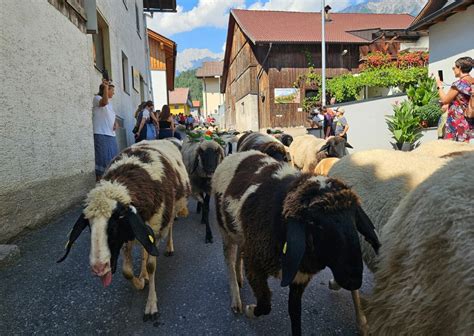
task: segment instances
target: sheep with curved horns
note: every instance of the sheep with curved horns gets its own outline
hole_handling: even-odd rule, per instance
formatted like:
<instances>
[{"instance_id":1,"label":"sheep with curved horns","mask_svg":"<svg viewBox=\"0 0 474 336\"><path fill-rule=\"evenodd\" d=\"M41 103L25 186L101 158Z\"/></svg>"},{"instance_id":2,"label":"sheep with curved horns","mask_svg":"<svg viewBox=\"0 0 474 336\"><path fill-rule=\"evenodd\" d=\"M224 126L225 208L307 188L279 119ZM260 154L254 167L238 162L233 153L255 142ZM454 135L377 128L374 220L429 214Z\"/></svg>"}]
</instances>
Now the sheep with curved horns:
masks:
<instances>
[{"instance_id":1,"label":"sheep with curved horns","mask_svg":"<svg viewBox=\"0 0 474 336\"><path fill-rule=\"evenodd\" d=\"M278 161L288 162L288 155L285 146L279 141L273 137L266 134L259 133L255 132L244 133L244 134L238 141L237 148L238 152L242 152L252 150L257 150L266 154Z\"/></svg>"},{"instance_id":2,"label":"sheep with curved horns","mask_svg":"<svg viewBox=\"0 0 474 336\"><path fill-rule=\"evenodd\" d=\"M146 305L144 319L157 318L157 301L155 285L156 255L158 256L157 243L159 239L168 237L167 255L172 255L174 251L172 232L172 227L175 216L187 216L187 198L190 193L189 179L185 169L180 152L174 144L166 140L157 140L153 141L143 141L124 150L112 161L103 178L88 194L83 212L75 224L70 234L65 255L57 262L62 262L67 256L74 242L85 228L89 227L91 231L90 265L93 273L101 278L104 288L111 284L113 274L116 270L118 257L123 244L123 275L138 289L144 289L146 279L149 283L148 299ZM132 247L135 239L143 245L143 256L140 275L137 279L133 274L132 255Z\"/></svg>"},{"instance_id":3,"label":"sheep with curved horns","mask_svg":"<svg viewBox=\"0 0 474 336\"><path fill-rule=\"evenodd\" d=\"M332 157L341 158L347 154L346 148L353 148L344 138L337 136L328 138L326 140L315 137L311 135L305 135L296 137L289 147L289 151L291 159L292 165L300 169L304 172L314 172L315 169L319 161L323 159Z\"/></svg>"},{"instance_id":4,"label":"sheep with curved horns","mask_svg":"<svg viewBox=\"0 0 474 336\"><path fill-rule=\"evenodd\" d=\"M198 203L197 207L198 211L202 211L201 223L206 225L205 243L213 243L213 236L209 221L209 206L211 194L211 179L217 167L222 161L224 157L224 150L220 144L213 140L194 140L187 137L183 143L182 154L184 163L189 175L191 183L193 196L197 199Z\"/></svg>"},{"instance_id":5,"label":"sheep with curved horns","mask_svg":"<svg viewBox=\"0 0 474 336\"><path fill-rule=\"evenodd\" d=\"M460 157L456 157L428 178L406 196L394 212L382 230L381 238L382 244L373 293L368 302L367 314L370 332L374 335L472 335L474 328L474 209L473 205L474 185L471 174L474 170L474 153L467 153Z\"/></svg>"},{"instance_id":6,"label":"sheep with curved horns","mask_svg":"<svg viewBox=\"0 0 474 336\"><path fill-rule=\"evenodd\" d=\"M340 181L310 174L303 174L286 164L279 162L257 151L247 151L227 157L216 170L213 179L213 191L216 201L216 216L223 238L224 254L229 275L229 282L232 299L231 307L234 312L243 312L239 289L243 283L241 262L243 257L246 275L257 301L257 305L247 305L245 311L248 318L269 314L271 310L271 293L267 283L268 276L281 277L281 286L290 286L289 303L289 312L293 335L301 335L301 297L312 276L326 267L330 268L343 287L354 292L354 301L360 306L358 299L358 290L361 286L363 266L357 230L363 234L376 251L380 246L372 224L361 208L358 197L345 185Z\"/></svg>"}]
</instances>

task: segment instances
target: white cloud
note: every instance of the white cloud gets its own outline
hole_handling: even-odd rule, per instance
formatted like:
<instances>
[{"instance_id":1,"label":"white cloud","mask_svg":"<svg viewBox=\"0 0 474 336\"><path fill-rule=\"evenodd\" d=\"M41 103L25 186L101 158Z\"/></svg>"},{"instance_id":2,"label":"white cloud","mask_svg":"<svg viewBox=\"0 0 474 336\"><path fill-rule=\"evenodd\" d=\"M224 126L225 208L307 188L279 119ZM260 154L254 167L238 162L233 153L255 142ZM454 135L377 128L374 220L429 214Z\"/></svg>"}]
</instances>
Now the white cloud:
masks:
<instances>
[{"instance_id":1,"label":"white cloud","mask_svg":"<svg viewBox=\"0 0 474 336\"><path fill-rule=\"evenodd\" d=\"M245 0L199 0L196 6L188 11L184 11L182 6L177 5L177 13L155 13L153 18L147 18L147 24L149 28L169 37L178 33L190 31L202 27L210 27L223 28L227 27L229 11L232 8L245 8ZM320 11L321 4L321 0L269 0L267 1L259 0L248 7L248 9L257 10L275 10L298 11ZM333 11L338 11L345 8L351 4L351 0L327 0L326 3L331 6ZM362 0L354 0L359 3Z\"/></svg>"},{"instance_id":2,"label":"white cloud","mask_svg":"<svg viewBox=\"0 0 474 336\"><path fill-rule=\"evenodd\" d=\"M228 23L228 13L231 8L243 8L245 4L245 0L227 0L223 1L217 0L199 0L198 4L189 11L184 11L182 6L177 6L177 13L165 13L155 14L153 19L149 18L147 20L147 24L149 28L156 31L161 34L168 36L183 32L191 31L197 28L204 27L210 27L225 28Z\"/></svg>"},{"instance_id":3,"label":"white cloud","mask_svg":"<svg viewBox=\"0 0 474 336\"><path fill-rule=\"evenodd\" d=\"M274 10L297 11L305 11L312 12L321 10L321 0L269 0L267 1L258 1L251 5L248 9L259 10ZM327 0L326 4L331 6L333 11L337 11L345 8L351 4L351 0Z\"/></svg>"},{"instance_id":4,"label":"white cloud","mask_svg":"<svg viewBox=\"0 0 474 336\"><path fill-rule=\"evenodd\" d=\"M200 60L207 58L213 58L211 59L221 60L223 57L223 53L214 53L208 49L204 49L188 48L178 53L177 58L177 63L176 67L178 72L181 72L190 69L194 68L194 62Z\"/></svg>"}]
</instances>

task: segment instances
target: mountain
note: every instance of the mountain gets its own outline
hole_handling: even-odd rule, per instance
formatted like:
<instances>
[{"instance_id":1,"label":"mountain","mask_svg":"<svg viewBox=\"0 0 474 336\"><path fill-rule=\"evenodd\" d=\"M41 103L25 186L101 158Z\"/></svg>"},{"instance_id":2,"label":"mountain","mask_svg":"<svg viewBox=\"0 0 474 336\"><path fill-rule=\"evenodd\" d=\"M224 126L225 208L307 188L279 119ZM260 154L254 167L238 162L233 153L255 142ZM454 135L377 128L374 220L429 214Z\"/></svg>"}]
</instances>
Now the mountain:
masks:
<instances>
[{"instance_id":1,"label":"mountain","mask_svg":"<svg viewBox=\"0 0 474 336\"><path fill-rule=\"evenodd\" d=\"M427 2L427 0L413 0L405 1L401 0L397 1L391 0L367 0L363 2L355 5L350 6L339 12L348 13L407 13L416 16L421 10Z\"/></svg>"}]
</instances>

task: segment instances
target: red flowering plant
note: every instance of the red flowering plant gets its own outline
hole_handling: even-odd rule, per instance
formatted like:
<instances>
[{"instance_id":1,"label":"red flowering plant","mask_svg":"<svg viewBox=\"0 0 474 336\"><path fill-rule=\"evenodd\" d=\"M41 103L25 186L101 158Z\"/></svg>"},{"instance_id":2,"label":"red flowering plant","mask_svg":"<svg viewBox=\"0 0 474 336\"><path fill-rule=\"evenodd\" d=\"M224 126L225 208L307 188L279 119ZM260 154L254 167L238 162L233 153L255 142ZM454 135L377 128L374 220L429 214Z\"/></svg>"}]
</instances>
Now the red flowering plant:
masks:
<instances>
[{"instance_id":1,"label":"red flowering plant","mask_svg":"<svg viewBox=\"0 0 474 336\"><path fill-rule=\"evenodd\" d=\"M370 52L367 56L366 62L363 64L361 68L364 69L379 68L393 65L393 63L391 55L378 51L374 52Z\"/></svg>"},{"instance_id":2,"label":"red flowering plant","mask_svg":"<svg viewBox=\"0 0 474 336\"><path fill-rule=\"evenodd\" d=\"M403 52L398 54L397 59L397 67L401 68L416 67L422 67L427 66L429 58L429 56L428 52L421 51L417 51L415 52Z\"/></svg>"}]
</instances>

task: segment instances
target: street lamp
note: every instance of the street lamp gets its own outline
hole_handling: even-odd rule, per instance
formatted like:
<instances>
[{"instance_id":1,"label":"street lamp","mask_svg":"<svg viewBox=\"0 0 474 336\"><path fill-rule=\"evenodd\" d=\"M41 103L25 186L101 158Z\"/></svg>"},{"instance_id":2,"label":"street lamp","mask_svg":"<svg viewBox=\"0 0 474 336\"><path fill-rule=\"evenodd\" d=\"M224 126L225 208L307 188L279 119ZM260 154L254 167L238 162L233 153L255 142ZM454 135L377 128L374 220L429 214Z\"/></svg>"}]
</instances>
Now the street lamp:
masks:
<instances>
[{"instance_id":1,"label":"street lamp","mask_svg":"<svg viewBox=\"0 0 474 336\"><path fill-rule=\"evenodd\" d=\"M325 6L325 0L321 0L321 10L322 30L321 28L322 34L321 42L322 72L322 105L325 106L326 104L326 72L325 74L326 66L326 59L325 36L325 29L326 15L329 22L330 21L329 16L329 11L331 8L329 5ZM323 11L324 9L324 13L323 15Z\"/></svg>"}]
</instances>

